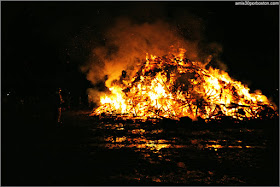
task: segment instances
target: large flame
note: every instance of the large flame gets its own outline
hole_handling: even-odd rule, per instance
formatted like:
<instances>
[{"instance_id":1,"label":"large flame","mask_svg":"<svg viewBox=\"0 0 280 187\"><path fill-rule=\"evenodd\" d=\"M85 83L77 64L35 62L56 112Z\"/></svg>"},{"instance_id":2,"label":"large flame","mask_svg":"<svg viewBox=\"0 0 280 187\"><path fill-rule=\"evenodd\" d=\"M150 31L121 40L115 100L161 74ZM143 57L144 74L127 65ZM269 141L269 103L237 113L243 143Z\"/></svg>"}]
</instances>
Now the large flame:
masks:
<instances>
[{"instance_id":1,"label":"large flame","mask_svg":"<svg viewBox=\"0 0 280 187\"><path fill-rule=\"evenodd\" d=\"M203 119L214 119L220 116L230 116L239 120L248 119L253 119L271 115L271 110L274 115L278 115L276 112L276 105L271 102L258 90L250 94L250 89L238 81L233 80L227 73L221 70L210 67L206 68L205 64L188 60L184 56L185 50L180 48L178 54L170 53L165 56L159 57L147 54L145 63L138 66L139 70L133 78L123 75L119 81L114 81L109 88L110 94L103 95L100 99L100 105L93 113L93 115L108 114L120 114L124 117L133 118L140 118L144 120L151 118L164 118L179 119L182 117L188 117L195 120L199 117Z\"/></svg>"}]
</instances>

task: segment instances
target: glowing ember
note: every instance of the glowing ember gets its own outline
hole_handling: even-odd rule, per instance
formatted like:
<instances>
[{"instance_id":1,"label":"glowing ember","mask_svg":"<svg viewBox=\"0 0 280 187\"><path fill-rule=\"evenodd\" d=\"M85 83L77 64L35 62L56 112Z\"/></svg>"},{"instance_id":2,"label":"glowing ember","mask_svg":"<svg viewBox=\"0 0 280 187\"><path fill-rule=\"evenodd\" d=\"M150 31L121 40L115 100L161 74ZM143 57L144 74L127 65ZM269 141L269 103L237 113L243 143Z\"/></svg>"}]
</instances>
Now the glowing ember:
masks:
<instances>
[{"instance_id":1,"label":"glowing ember","mask_svg":"<svg viewBox=\"0 0 280 187\"><path fill-rule=\"evenodd\" d=\"M117 81L113 81L109 89L112 93L104 95L100 99L100 106L94 111L92 115L109 114L119 114L126 118L139 118L145 120L152 118L169 118L177 120L183 117L188 117L195 120L199 117L206 120L213 119L218 119L222 116L230 116L239 120L260 118L265 117L273 117L273 115L279 115L275 112L277 107L271 102L259 90L254 93L250 93L250 89L240 82L232 80L226 72L211 67L207 69L205 64L198 62L192 62L184 57L185 50L181 48L179 54L170 54L165 56L159 57L153 55L147 56L144 64L140 65L138 71L134 77L123 76Z\"/></svg>"}]
</instances>

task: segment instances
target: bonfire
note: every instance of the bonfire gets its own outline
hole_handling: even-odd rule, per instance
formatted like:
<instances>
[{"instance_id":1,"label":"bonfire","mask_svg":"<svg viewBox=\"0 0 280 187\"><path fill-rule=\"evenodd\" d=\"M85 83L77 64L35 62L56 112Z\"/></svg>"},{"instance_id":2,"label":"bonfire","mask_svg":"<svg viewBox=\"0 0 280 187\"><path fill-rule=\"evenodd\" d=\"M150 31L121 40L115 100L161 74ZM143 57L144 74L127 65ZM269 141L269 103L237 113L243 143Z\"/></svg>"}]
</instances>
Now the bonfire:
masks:
<instances>
[{"instance_id":1,"label":"bonfire","mask_svg":"<svg viewBox=\"0 0 280 187\"><path fill-rule=\"evenodd\" d=\"M137 73L131 78L124 70L120 78L112 82L109 88L110 92L100 97L100 106L93 111L92 115L119 115L125 118L137 118L143 120L169 118L174 120L178 120L183 117L188 117L194 120L200 118L206 121L224 116L230 117L238 120L262 118L271 118L278 114L276 105L267 98L260 90L250 93L250 89L240 82L232 79L227 72L212 67L200 62L190 60L184 57L186 50L180 49L178 53L170 53L161 57L147 54L145 61L137 66Z\"/></svg>"}]
</instances>

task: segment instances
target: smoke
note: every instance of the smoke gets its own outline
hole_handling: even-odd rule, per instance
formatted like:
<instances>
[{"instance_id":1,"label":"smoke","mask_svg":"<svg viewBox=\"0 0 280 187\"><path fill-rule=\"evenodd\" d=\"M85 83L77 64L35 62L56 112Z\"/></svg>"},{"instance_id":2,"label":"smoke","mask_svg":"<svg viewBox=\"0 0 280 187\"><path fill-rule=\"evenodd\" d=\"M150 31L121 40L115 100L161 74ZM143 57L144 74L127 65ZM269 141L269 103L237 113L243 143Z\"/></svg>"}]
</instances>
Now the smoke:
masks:
<instances>
[{"instance_id":1,"label":"smoke","mask_svg":"<svg viewBox=\"0 0 280 187\"><path fill-rule=\"evenodd\" d=\"M163 19L151 22L147 22L137 23L130 19L123 17L117 18L115 22L104 34L104 41L103 45L98 46L92 49L92 54L88 62L81 67L81 71L87 75L87 79L94 85L95 85L103 81L108 88L113 80L120 78L124 69L127 72L129 76L133 76L135 67L145 59L147 53L158 56L162 56L168 54L171 49L177 49L182 48L186 49L185 57L191 60L197 60L208 63L213 59L217 59L217 58L222 50L221 46L214 43L208 44L203 44L202 21L193 19L190 18L179 23L171 23L163 20ZM99 95L104 91L98 91L88 91L90 95L93 92L95 97ZM201 47L202 44L205 47Z\"/></svg>"}]
</instances>

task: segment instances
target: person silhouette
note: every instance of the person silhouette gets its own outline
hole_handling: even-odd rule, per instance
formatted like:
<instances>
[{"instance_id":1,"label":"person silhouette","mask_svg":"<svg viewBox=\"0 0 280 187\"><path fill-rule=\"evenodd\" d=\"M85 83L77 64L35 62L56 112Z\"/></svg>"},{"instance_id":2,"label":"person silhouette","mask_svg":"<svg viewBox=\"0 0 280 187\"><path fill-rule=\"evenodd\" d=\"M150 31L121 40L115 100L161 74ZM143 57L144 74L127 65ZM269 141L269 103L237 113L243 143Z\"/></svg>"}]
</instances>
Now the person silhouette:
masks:
<instances>
[{"instance_id":1,"label":"person silhouette","mask_svg":"<svg viewBox=\"0 0 280 187\"><path fill-rule=\"evenodd\" d=\"M62 123L61 118L62 106L64 102L63 98L62 97L62 93L61 93L62 91L60 87L56 93L55 101L56 105L56 116L55 114L56 122L58 123Z\"/></svg>"}]
</instances>

